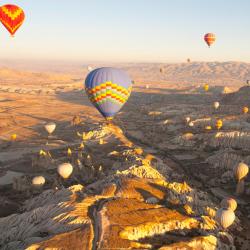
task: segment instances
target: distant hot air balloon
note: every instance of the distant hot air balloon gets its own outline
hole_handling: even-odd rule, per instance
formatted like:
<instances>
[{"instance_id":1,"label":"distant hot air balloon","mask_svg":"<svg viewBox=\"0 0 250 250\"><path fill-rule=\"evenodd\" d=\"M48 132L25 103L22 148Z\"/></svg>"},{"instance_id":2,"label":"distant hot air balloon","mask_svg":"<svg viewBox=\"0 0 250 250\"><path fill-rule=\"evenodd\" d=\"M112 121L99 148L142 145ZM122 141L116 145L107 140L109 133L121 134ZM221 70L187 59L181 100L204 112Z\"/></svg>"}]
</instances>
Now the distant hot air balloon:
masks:
<instances>
[{"instance_id":1,"label":"distant hot air balloon","mask_svg":"<svg viewBox=\"0 0 250 250\"><path fill-rule=\"evenodd\" d=\"M237 207L237 203L235 199L231 198L224 198L221 202L221 207L225 209L229 209L233 211L235 211Z\"/></svg>"},{"instance_id":2,"label":"distant hot air balloon","mask_svg":"<svg viewBox=\"0 0 250 250\"><path fill-rule=\"evenodd\" d=\"M209 125L205 127L205 130L210 131L208 130L212 130L212 126L209 126Z\"/></svg>"},{"instance_id":3,"label":"distant hot air balloon","mask_svg":"<svg viewBox=\"0 0 250 250\"><path fill-rule=\"evenodd\" d=\"M246 80L246 83L249 87L250 83L250 80Z\"/></svg>"},{"instance_id":4,"label":"distant hot air balloon","mask_svg":"<svg viewBox=\"0 0 250 250\"><path fill-rule=\"evenodd\" d=\"M246 105L245 108L244 106L242 110L244 114L247 114L249 111L249 109Z\"/></svg>"},{"instance_id":5,"label":"distant hot air balloon","mask_svg":"<svg viewBox=\"0 0 250 250\"><path fill-rule=\"evenodd\" d=\"M37 176L33 178L32 181L32 185L35 187L42 187L45 183L46 181L44 177L42 176Z\"/></svg>"},{"instance_id":6,"label":"distant hot air balloon","mask_svg":"<svg viewBox=\"0 0 250 250\"><path fill-rule=\"evenodd\" d=\"M189 117L185 117L186 124L187 122L188 124L191 120L191 118Z\"/></svg>"},{"instance_id":7,"label":"distant hot air balloon","mask_svg":"<svg viewBox=\"0 0 250 250\"><path fill-rule=\"evenodd\" d=\"M73 171L73 166L69 163L64 163L60 165L59 165L57 169L58 174L64 179L68 179L72 173Z\"/></svg>"},{"instance_id":8,"label":"distant hot air balloon","mask_svg":"<svg viewBox=\"0 0 250 250\"><path fill-rule=\"evenodd\" d=\"M90 73L93 69L91 66L88 66L87 69Z\"/></svg>"},{"instance_id":9,"label":"distant hot air balloon","mask_svg":"<svg viewBox=\"0 0 250 250\"><path fill-rule=\"evenodd\" d=\"M216 38L216 36L212 33L207 33L204 37L205 42L206 42L209 47L215 42Z\"/></svg>"},{"instance_id":10,"label":"distant hot air balloon","mask_svg":"<svg viewBox=\"0 0 250 250\"><path fill-rule=\"evenodd\" d=\"M209 86L210 85L206 84L204 86L204 91L208 92L207 91L209 90Z\"/></svg>"},{"instance_id":11,"label":"distant hot air balloon","mask_svg":"<svg viewBox=\"0 0 250 250\"><path fill-rule=\"evenodd\" d=\"M98 110L107 120L111 120L127 101L131 93L132 87L132 81L128 75L123 70L109 67L106 67L97 69L89 73L85 81L85 90L89 98L92 103Z\"/></svg>"},{"instance_id":12,"label":"distant hot air balloon","mask_svg":"<svg viewBox=\"0 0 250 250\"><path fill-rule=\"evenodd\" d=\"M235 219L235 215L233 211L230 209L226 209L222 208L218 210L215 217L216 221L225 229L227 228L233 224Z\"/></svg>"},{"instance_id":13,"label":"distant hot air balloon","mask_svg":"<svg viewBox=\"0 0 250 250\"><path fill-rule=\"evenodd\" d=\"M217 120L215 125L218 130L220 130L221 129L223 125L223 121L220 119Z\"/></svg>"},{"instance_id":14,"label":"distant hot air balloon","mask_svg":"<svg viewBox=\"0 0 250 250\"><path fill-rule=\"evenodd\" d=\"M246 177L249 171L249 169L248 165L247 165L243 162L241 162L235 167L234 171L235 175L237 181L240 181Z\"/></svg>"},{"instance_id":15,"label":"distant hot air balloon","mask_svg":"<svg viewBox=\"0 0 250 250\"><path fill-rule=\"evenodd\" d=\"M244 192L244 188L245 184L244 185L244 180L248 174L249 170L249 166L244 163L245 162L241 162L235 167L234 171L235 177L237 181L236 192L237 195L239 195L243 193Z\"/></svg>"},{"instance_id":16,"label":"distant hot air balloon","mask_svg":"<svg viewBox=\"0 0 250 250\"><path fill-rule=\"evenodd\" d=\"M189 122L189 124L187 124L191 127L194 127L194 123L193 122Z\"/></svg>"},{"instance_id":17,"label":"distant hot air balloon","mask_svg":"<svg viewBox=\"0 0 250 250\"><path fill-rule=\"evenodd\" d=\"M214 102L214 104L213 104L215 109L218 109L220 105L220 103L218 102Z\"/></svg>"},{"instance_id":18,"label":"distant hot air balloon","mask_svg":"<svg viewBox=\"0 0 250 250\"><path fill-rule=\"evenodd\" d=\"M24 11L19 7L15 5L9 4L8 4L0 7L0 20L2 23L12 36L14 36L15 32L19 29L22 24L23 24L25 17Z\"/></svg>"},{"instance_id":19,"label":"distant hot air balloon","mask_svg":"<svg viewBox=\"0 0 250 250\"><path fill-rule=\"evenodd\" d=\"M12 134L11 136L11 140L14 141L16 141L17 137L17 135L16 134Z\"/></svg>"},{"instance_id":20,"label":"distant hot air balloon","mask_svg":"<svg viewBox=\"0 0 250 250\"><path fill-rule=\"evenodd\" d=\"M160 68L160 73L163 73L163 68Z\"/></svg>"},{"instance_id":21,"label":"distant hot air balloon","mask_svg":"<svg viewBox=\"0 0 250 250\"><path fill-rule=\"evenodd\" d=\"M46 124L45 127L45 128L49 135L51 135L54 131L56 128L56 124L54 122L50 122Z\"/></svg>"},{"instance_id":22,"label":"distant hot air balloon","mask_svg":"<svg viewBox=\"0 0 250 250\"><path fill-rule=\"evenodd\" d=\"M191 62L190 58L188 58L187 61L189 64Z\"/></svg>"}]
</instances>

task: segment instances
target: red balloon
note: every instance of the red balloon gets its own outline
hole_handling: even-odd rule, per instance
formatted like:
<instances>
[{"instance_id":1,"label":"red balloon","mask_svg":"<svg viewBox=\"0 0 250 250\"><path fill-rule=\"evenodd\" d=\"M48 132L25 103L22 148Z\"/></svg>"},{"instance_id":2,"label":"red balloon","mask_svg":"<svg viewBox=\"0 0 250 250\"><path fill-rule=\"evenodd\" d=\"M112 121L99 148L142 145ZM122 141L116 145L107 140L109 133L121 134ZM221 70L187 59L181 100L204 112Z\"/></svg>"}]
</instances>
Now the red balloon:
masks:
<instances>
[{"instance_id":1,"label":"red balloon","mask_svg":"<svg viewBox=\"0 0 250 250\"><path fill-rule=\"evenodd\" d=\"M19 7L15 5L9 4L8 4L0 7L0 20L5 27L10 33L13 37L15 33L19 28L23 24L25 17L24 11Z\"/></svg>"},{"instance_id":2,"label":"red balloon","mask_svg":"<svg viewBox=\"0 0 250 250\"><path fill-rule=\"evenodd\" d=\"M207 33L204 37L205 42L207 43L209 47L215 42L216 38L215 34L211 33Z\"/></svg>"}]
</instances>

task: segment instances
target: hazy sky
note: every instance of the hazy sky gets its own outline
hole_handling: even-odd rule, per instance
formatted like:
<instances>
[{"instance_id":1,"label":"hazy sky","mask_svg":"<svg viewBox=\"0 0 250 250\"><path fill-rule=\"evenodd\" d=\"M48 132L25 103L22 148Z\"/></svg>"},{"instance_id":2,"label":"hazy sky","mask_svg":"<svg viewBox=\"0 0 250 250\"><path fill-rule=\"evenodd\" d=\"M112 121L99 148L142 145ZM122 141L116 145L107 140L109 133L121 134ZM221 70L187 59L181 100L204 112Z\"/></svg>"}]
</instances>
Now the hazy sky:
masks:
<instances>
[{"instance_id":1,"label":"hazy sky","mask_svg":"<svg viewBox=\"0 0 250 250\"><path fill-rule=\"evenodd\" d=\"M10 37L4 27L0 27L0 59L40 59L90 61L159 62L175 62L184 61L189 57L195 61L229 61L233 60L250 62L250 0L124 0L23 0L19 1L5 0L0 4L11 3L20 5L26 13L26 20L23 26L18 30L14 39ZM203 40L203 34L211 31L216 34L218 40L212 48L208 49Z\"/></svg>"}]
</instances>

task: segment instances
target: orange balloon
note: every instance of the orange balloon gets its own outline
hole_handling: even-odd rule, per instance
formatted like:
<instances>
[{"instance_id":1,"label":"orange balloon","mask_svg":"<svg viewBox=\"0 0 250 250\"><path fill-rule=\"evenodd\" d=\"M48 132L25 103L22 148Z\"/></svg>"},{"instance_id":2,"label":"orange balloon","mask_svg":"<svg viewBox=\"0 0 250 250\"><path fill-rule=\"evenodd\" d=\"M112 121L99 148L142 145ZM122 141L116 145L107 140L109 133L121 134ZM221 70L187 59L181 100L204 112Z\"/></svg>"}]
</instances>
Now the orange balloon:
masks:
<instances>
[{"instance_id":1,"label":"orange balloon","mask_svg":"<svg viewBox=\"0 0 250 250\"><path fill-rule=\"evenodd\" d=\"M205 42L207 43L209 47L215 42L216 38L215 34L211 33L207 33L204 37Z\"/></svg>"},{"instance_id":2,"label":"orange balloon","mask_svg":"<svg viewBox=\"0 0 250 250\"><path fill-rule=\"evenodd\" d=\"M2 23L12 36L14 36L15 32L19 29L22 24L23 24L25 17L24 11L19 7L15 5L9 4L8 4L0 7L0 20Z\"/></svg>"},{"instance_id":3,"label":"orange balloon","mask_svg":"<svg viewBox=\"0 0 250 250\"><path fill-rule=\"evenodd\" d=\"M243 113L246 114L249 112L249 108L245 106L244 108L243 106Z\"/></svg>"}]
</instances>

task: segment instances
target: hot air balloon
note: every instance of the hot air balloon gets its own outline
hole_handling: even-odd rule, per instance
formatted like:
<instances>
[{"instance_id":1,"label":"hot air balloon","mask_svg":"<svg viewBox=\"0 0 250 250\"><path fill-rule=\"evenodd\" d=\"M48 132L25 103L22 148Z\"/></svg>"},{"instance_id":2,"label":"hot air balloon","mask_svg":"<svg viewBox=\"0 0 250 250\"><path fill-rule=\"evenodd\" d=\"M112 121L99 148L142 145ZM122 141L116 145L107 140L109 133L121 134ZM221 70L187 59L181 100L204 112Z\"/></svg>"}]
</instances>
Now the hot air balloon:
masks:
<instances>
[{"instance_id":1,"label":"hot air balloon","mask_svg":"<svg viewBox=\"0 0 250 250\"><path fill-rule=\"evenodd\" d=\"M50 122L48 123L44 126L49 135L51 135L54 131L56 128L56 124L54 122Z\"/></svg>"},{"instance_id":2,"label":"hot air balloon","mask_svg":"<svg viewBox=\"0 0 250 250\"><path fill-rule=\"evenodd\" d=\"M187 124L191 121L191 118L190 117L186 117L185 120Z\"/></svg>"},{"instance_id":3,"label":"hot air balloon","mask_svg":"<svg viewBox=\"0 0 250 250\"><path fill-rule=\"evenodd\" d=\"M246 83L249 87L250 83L250 80L246 80Z\"/></svg>"},{"instance_id":4,"label":"hot air balloon","mask_svg":"<svg viewBox=\"0 0 250 250\"><path fill-rule=\"evenodd\" d=\"M207 91L209 90L209 86L210 85L206 84L204 86L204 91L208 92Z\"/></svg>"},{"instance_id":5,"label":"hot air balloon","mask_svg":"<svg viewBox=\"0 0 250 250\"><path fill-rule=\"evenodd\" d=\"M94 71L90 72L85 81L85 90L89 98L92 103L98 110L107 120L111 120L127 101L131 93L132 87L132 81L128 75L123 70L109 67L102 68L96 69Z\"/></svg>"},{"instance_id":6,"label":"hot air balloon","mask_svg":"<svg viewBox=\"0 0 250 250\"><path fill-rule=\"evenodd\" d=\"M73 171L73 166L69 163L64 163L60 165L59 165L57 169L58 174L64 179L68 179L72 173Z\"/></svg>"},{"instance_id":7,"label":"hot air balloon","mask_svg":"<svg viewBox=\"0 0 250 250\"><path fill-rule=\"evenodd\" d=\"M42 176L37 176L32 179L32 184L33 186L38 188L42 187L45 183L45 178Z\"/></svg>"},{"instance_id":8,"label":"hot air balloon","mask_svg":"<svg viewBox=\"0 0 250 250\"><path fill-rule=\"evenodd\" d=\"M212 33L207 33L204 37L205 42L206 42L209 47L215 42L216 38L216 36Z\"/></svg>"},{"instance_id":9,"label":"hot air balloon","mask_svg":"<svg viewBox=\"0 0 250 250\"><path fill-rule=\"evenodd\" d=\"M208 130L212 130L212 126L209 126L209 125L205 127L205 130L210 131Z\"/></svg>"},{"instance_id":10,"label":"hot air balloon","mask_svg":"<svg viewBox=\"0 0 250 250\"><path fill-rule=\"evenodd\" d=\"M216 221L225 229L232 225L235 219L235 215L233 211L229 209L226 209L222 208L218 210L215 217Z\"/></svg>"},{"instance_id":11,"label":"hot air balloon","mask_svg":"<svg viewBox=\"0 0 250 250\"><path fill-rule=\"evenodd\" d=\"M245 163L241 162L235 167L234 171L235 177L238 183L237 184L236 190L236 194L239 195L243 193L244 191L244 179L247 175L249 171L249 167Z\"/></svg>"},{"instance_id":12,"label":"hot air balloon","mask_svg":"<svg viewBox=\"0 0 250 250\"><path fill-rule=\"evenodd\" d=\"M19 29L22 24L23 24L25 17L24 11L19 7L15 5L9 4L8 4L0 7L0 20L2 23L12 36L14 36L15 32Z\"/></svg>"},{"instance_id":13,"label":"hot air balloon","mask_svg":"<svg viewBox=\"0 0 250 250\"><path fill-rule=\"evenodd\" d=\"M218 109L220 105L220 103L218 102L214 102L214 105L213 105L215 109Z\"/></svg>"},{"instance_id":14,"label":"hot air balloon","mask_svg":"<svg viewBox=\"0 0 250 250\"><path fill-rule=\"evenodd\" d=\"M163 73L163 68L160 68L160 73Z\"/></svg>"},{"instance_id":15,"label":"hot air balloon","mask_svg":"<svg viewBox=\"0 0 250 250\"><path fill-rule=\"evenodd\" d=\"M188 58L187 61L189 64L191 62L190 58Z\"/></svg>"},{"instance_id":16,"label":"hot air balloon","mask_svg":"<svg viewBox=\"0 0 250 250\"><path fill-rule=\"evenodd\" d=\"M11 140L14 141L16 141L17 137L17 135L16 134L12 134L11 136Z\"/></svg>"},{"instance_id":17,"label":"hot air balloon","mask_svg":"<svg viewBox=\"0 0 250 250\"><path fill-rule=\"evenodd\" d=\"M91 66L88 66L87 69L90 73L93 69Z\"/></svg>"},{"instance_id":18,"label":"hot air balloon","mask_svg":"<svg viewBox=\"0 0 250 250\"><path fill-rule=\"evenodd\" d=\"M223 122L220 118L219 120L217 120L215 125L218 130L222 128L223 124Z\"/></svg>"},{"instance_id":19,"label":"hot air balloon","mask_svg":"<svg viewBox=\"0 0 250 250\"><path fill-rule=\"evenodd\" d=\"M231 198L224 198L221 202L221 207L225 209L229 209L233 211L235 211L237 207L237 203L235 199Z\"/></svg>"},{"instance_id":20,"label":"hot air balloon","mask_svg":"<svg viewBox=\"0 0 250 250\"><path fill-rule=\"evenodd\" d=\"M191 127L194 127L194 123L193 122L189 122L189 124L187 124Z\"/></svg>"},{"instance_id":21,"label":"hot air balloon","mask_svg":"<svg viewBox=\"0 0 250 250\"><path fill-rule=\"evenodd\" d=\"M244 106L242 110L244 114L247 114L249 112L249 108L245 106L245 108Z\"/></svg>"},{"instance_id":22,"label":"hot air balloon","mask_svg":"<svg viewBox=\"0 0 250 250\"><path fill-rule=\"evenodd\" d=\"M237 181L240 181L246 177L249 171L249 169L248 165L244 164L246 163L240 162L236 167L234 171L235 175Z\"/></svg>"},{"instance_id":23,"label":"hot air balloon","mask_svg":"<svg viewBox=\"0 0 250 250\"><path fill-rule=\"evenodd\" d=\"M67 150L67 154L69 158L72 154L72 151L69 147Z\"/></svg>"}]
</instances>

